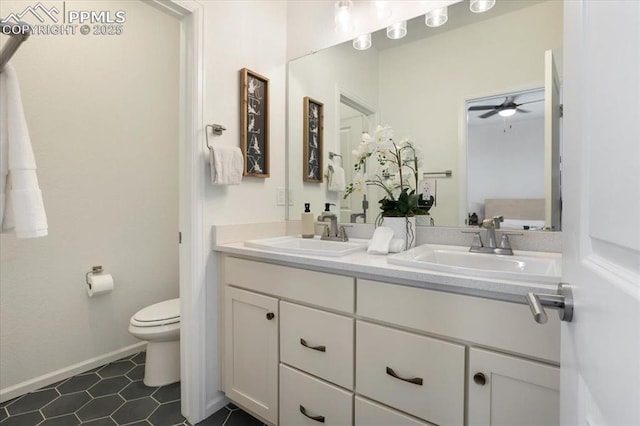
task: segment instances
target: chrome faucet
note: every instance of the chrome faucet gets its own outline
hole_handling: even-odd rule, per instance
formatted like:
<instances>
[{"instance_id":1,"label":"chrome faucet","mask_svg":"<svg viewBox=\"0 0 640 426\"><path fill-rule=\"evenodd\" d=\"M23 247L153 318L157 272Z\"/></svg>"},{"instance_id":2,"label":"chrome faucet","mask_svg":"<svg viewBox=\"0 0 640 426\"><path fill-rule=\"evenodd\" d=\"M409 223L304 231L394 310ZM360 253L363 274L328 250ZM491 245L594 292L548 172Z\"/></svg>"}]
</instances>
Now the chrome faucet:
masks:
<instances>
[{"instance_id":1,"label":"chrome faucet","mask_svg":"<svg viewBox=\"0 0 640 426\"><path fill-rule=\"evenodd\" d=\"M345 242L349 240L345 230L343 226L338 227L338 222L336 214L330 211L330 206L336 204L329 203L325 203L325 210L318 217L318 221L323 222L327 222L327 218L330 224L326 225L321 235L321 240L341 241Z\"/></svg>"},{"instance_id":2,"label":"chrome faucet","mask_svg":"<svg viewBox=\"0 0 640 426\"><path fill-rule=\"evenodd\" d=\"M496 229L500 229L500 223L504 220L503 216L497 216L491 219L487 219L483 220L481 227L486 229L486 237L487 241L486 246L483 242L479 231L463 231L469 233L470 232L475 234L472 244L469 250L470 252L481 253L489 253L501 255L513 255L513 251L510 245L508 235L524 235L521 233L503 233L499 245L496 242Z\"/></svg>"}]
</instances>

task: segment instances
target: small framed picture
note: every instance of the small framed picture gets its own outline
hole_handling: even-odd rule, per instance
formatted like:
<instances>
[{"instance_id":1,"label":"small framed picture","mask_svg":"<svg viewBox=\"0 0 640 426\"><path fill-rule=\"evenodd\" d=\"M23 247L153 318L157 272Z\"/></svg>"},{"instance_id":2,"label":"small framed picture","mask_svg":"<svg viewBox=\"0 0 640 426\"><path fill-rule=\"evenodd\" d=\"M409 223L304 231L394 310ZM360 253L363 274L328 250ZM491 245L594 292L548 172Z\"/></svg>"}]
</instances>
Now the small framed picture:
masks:
<instances>
[{"instance_id":1,"label":"small framed picture","mask_svg":"<svg viewBox=\"0 0 640 426\"><path fill-rule=\"evenodd\" d=\"M303 181L320 183L323 182L323 103L317 101L309 97L304 97L303 106L303 120L304 124L303 147Z\"/></svg>"},{"instance_id":2,"label":"small framed picture","mask_svg":"<svg viewBox=\"0 0 640 426\"><path fill-rule=\"evenodd\" d=\"M240 116L241 134L240 146L245 160L243 175L257 177L266 178L270 176L269 163L269 79L245 68L240 70L241 108Z\"/></svg>"}]
</instances>

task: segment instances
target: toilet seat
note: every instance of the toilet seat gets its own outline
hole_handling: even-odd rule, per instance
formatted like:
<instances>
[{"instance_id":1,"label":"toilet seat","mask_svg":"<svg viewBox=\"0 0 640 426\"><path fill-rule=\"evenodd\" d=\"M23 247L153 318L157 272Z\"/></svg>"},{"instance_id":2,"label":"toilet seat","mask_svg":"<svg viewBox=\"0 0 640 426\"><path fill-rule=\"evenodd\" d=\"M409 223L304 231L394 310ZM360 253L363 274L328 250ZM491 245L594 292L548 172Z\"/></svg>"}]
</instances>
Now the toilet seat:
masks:
<instances>
[{"instance_id":1,"label":"toilet seat","mask_svg":"<svg viewBox=\"0 0 640 426\"><path fill-rule=\"evenodd\" d=\"M157 303L142 309L131 317L130 324L137 327L156 327L166 325L175 324L180 322L180 304L178 298Z\"/></svg>"}]
</instances>

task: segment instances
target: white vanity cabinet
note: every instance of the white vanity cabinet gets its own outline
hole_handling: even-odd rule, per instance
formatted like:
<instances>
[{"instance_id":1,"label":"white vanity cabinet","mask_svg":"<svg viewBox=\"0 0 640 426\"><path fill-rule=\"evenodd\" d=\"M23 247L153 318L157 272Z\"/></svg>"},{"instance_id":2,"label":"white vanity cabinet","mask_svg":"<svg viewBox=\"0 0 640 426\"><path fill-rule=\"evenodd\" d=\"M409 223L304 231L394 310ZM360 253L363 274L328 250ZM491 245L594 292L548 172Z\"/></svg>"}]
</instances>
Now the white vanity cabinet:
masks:
<instances>
[{"instance_id":1,"label":"white vanity cabinet","mask_svg":"<svg viewBox=\"0 0 640 426\"><path fill-rule=\"evenodd\" d=\"M230 287L225 289L224 382L227 396L269 422L276 424L278 417L278 299Z\"/></svg>"},{"instance_id":2,"label":"white vanity cabinet","mask_svg":"<svg viewBox=\"0 0 640 426\"><path fill-rule=\"evenodd\" d=\"M517 425L522 426L557 425L559 421L559 393L560 379L559 368L521 358L470 347L468 380L469 386L468 407L469 425Z\"/></svg>"},{"instance_id":3,"label":"white vanity cabinet","mask_svg":"<svg viewBox=\"0 0 640 426\"><path fill-rule=\"evenodd\" d=\"M559 319L551 314L546 325L534 323L527 305L493 300L261 262L224 255L221 262L224 300L222 323L223 343L222 388L230 399L270 424L288 426L324 424L365 426L394 425L559 424Z\"/></svg>"}]
</instances>

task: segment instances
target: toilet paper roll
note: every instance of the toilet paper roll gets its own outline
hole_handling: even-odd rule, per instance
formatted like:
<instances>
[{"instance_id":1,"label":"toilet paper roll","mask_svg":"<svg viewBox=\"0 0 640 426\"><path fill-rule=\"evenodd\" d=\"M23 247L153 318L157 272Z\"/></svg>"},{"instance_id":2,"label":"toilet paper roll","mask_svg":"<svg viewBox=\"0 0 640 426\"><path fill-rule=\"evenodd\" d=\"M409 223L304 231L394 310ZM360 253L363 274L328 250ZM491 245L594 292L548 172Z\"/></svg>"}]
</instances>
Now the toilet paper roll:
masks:
<instances>
[{"instance_id":1,"label":"toilet paper roll","mask_svg":"<svg viewBox=\"0 0 640 426\"><path fill-rule=\"evenodd\" d=\"M93 297L95 295L99 295L113 291L114 284L113 277L109 274L89 274L88 279L89 284L91 284L87 286L87 292L89 297Z\"/></svg>"}]
</instances>

